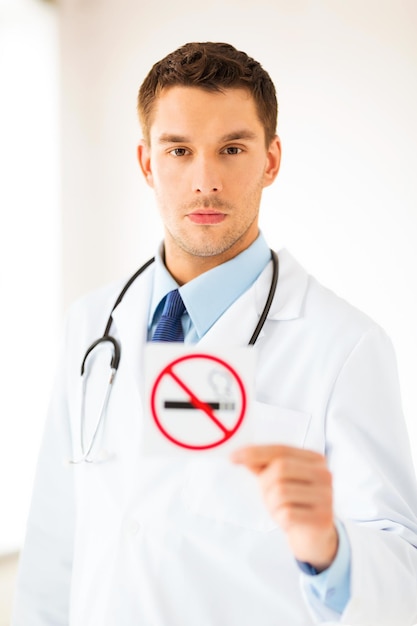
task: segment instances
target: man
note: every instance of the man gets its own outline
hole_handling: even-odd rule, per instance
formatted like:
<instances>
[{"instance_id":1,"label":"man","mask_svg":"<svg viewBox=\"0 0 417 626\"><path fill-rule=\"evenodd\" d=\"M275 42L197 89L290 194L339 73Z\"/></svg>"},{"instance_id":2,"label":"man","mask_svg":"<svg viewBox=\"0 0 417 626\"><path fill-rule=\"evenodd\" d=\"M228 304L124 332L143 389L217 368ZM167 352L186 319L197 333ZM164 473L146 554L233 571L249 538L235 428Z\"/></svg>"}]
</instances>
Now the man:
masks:
<instances>
[{"instance_id":1,"label":"man","mask_svg":"<svg viewBox=\"0 0 417 626\"><path fill-rule=\"evenodd\" d=\"M273 183L279 171L281 148L276 132L277 104L272 80L257 62L226 44L187 44L155 65L140 88L138 106L144 137L138 149L139 163L147 182L154 190L166 233L155 262L138 276L119 303L119 288L106 288L75 305L69 318L62 368L56 386L40 458L26 542L21 562L14 626L106 626L142 624L148 626L293 626L333 622L363 626L411 626L417 619L417 505L415 480L401 411L395 360L389 340L377 325L318 284L286 251L279 252L279 283L256 347L257 355L254 445L236 449L228 460L194 456L183 459L143 458L141 445L145 412L143 349L146 341L166 339L233 348L247 345L267 298L272 274L270 252L257 226L262 189ZM108 355L102 339L92 356L83 356L112 311L104 341L111 332L122 352L110 399L100 414ZM78 377L81 361L88 370L89 391L83 397ZM62 467L64 457L83 462Z\"/></svg>"}]
</instances>

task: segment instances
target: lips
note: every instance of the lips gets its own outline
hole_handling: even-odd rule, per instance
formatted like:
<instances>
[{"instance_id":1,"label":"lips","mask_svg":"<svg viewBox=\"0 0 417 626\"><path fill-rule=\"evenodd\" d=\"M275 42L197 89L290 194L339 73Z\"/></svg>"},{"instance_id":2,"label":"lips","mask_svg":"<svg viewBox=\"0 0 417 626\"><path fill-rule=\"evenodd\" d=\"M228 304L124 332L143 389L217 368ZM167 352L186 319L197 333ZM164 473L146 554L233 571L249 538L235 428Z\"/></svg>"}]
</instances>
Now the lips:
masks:
<instances>
[{"instance_id":1,"label":"lips","mask_svg":"<svg viewBox=\"0 0 417 626\"><path fill-rule=\"evenodd\" d=\"M189 220L196 224L209 225L213 225L221 223L226 217L226 214L218 211L210 210L206 210L198 210L188 214L187 216Z\"/></svg>"}]
</instances>

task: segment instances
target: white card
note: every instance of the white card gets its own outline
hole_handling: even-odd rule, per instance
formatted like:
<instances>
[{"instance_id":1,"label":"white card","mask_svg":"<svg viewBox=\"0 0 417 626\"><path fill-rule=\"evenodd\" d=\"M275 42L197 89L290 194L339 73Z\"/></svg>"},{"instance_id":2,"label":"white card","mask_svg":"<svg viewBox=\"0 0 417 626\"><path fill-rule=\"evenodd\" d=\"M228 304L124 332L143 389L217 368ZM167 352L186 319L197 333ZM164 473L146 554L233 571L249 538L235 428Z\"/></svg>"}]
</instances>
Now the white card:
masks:
<instances>
[{"instance_id":1,"label":"white card","mask_svg":"<svg viewBox=\"0 0 417 626\"><path fill-rule=\"evenodd\" d=\"M212 454L218 456L228 456L232 449L250 443L256 352L252 346L222 349L210 348L201 349L196 345L161 343L148 343L145 348L145 407L143 449L144 454L181 455L191 455Z\"/></svg>"}]
</instances>

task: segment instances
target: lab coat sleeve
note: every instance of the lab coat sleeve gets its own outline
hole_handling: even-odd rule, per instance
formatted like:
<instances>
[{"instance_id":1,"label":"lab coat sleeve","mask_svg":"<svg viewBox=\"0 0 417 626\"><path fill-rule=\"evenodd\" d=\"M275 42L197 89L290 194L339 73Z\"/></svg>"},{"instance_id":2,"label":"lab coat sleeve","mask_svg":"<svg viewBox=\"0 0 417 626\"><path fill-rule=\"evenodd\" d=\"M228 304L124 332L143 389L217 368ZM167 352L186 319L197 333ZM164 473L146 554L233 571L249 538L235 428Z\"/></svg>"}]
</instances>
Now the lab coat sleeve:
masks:
<instances>
[{"instance_id":1,"label":"lab coat sleeve","mask_svg":"<svg viewBox=\"0 0 417 626\"><path fill-rule=\"evenodd\" d=\"M316 623L331 621L352 626L413 626L417 620L417 491L408 438L402 413L395 357L390 340L381 329L375 327L364 334L347 358L335 381L328 405L326 433L328 462L333 475L336 515L343 520L351 546L351 597L341 617L319 603L310 603Z\"/></svg>"},{"instance_id":2,"label":"lab coat sleeve","mask_svg":"<svg viewBox=\"0 0 417 626\"><path fill-rule=\"evenodd\" d=\"M69 609L74 520L74 509L73 472L69 464L64 462L71 457L69 424L65 390L65 369L62 365L52 395L49 411L40 451L27 527L25 543L20 560L12 622L12 626L67 626L69 622Z\"/></svg>"}]
</instances>

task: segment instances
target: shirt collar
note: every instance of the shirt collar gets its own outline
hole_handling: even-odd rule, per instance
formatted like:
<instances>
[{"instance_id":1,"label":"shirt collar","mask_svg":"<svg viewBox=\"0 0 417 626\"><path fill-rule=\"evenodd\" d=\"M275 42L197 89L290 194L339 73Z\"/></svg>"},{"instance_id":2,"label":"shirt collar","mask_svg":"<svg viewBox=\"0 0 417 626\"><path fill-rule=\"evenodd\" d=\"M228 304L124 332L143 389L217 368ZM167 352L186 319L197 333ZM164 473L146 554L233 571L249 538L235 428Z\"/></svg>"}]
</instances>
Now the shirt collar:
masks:
<instances>
[{"instance_id":1,"label":"shirt collar","mask_svg":"<svg viewBox=\"0 0 417 626\"><path fill-rule=\"evenodd\" d=\"M244 251L232 259L204 273L180 287L179 289L189 316L197 334L201 338L232 303L252 285L270 260L270 250L261 232L257 239ZM168 292L179 287L164 265L163 258L163 245L161 245L156 258L154 280L148 324L151 325L156 311L161 302Z\"/></svg>"}]
</instances>

